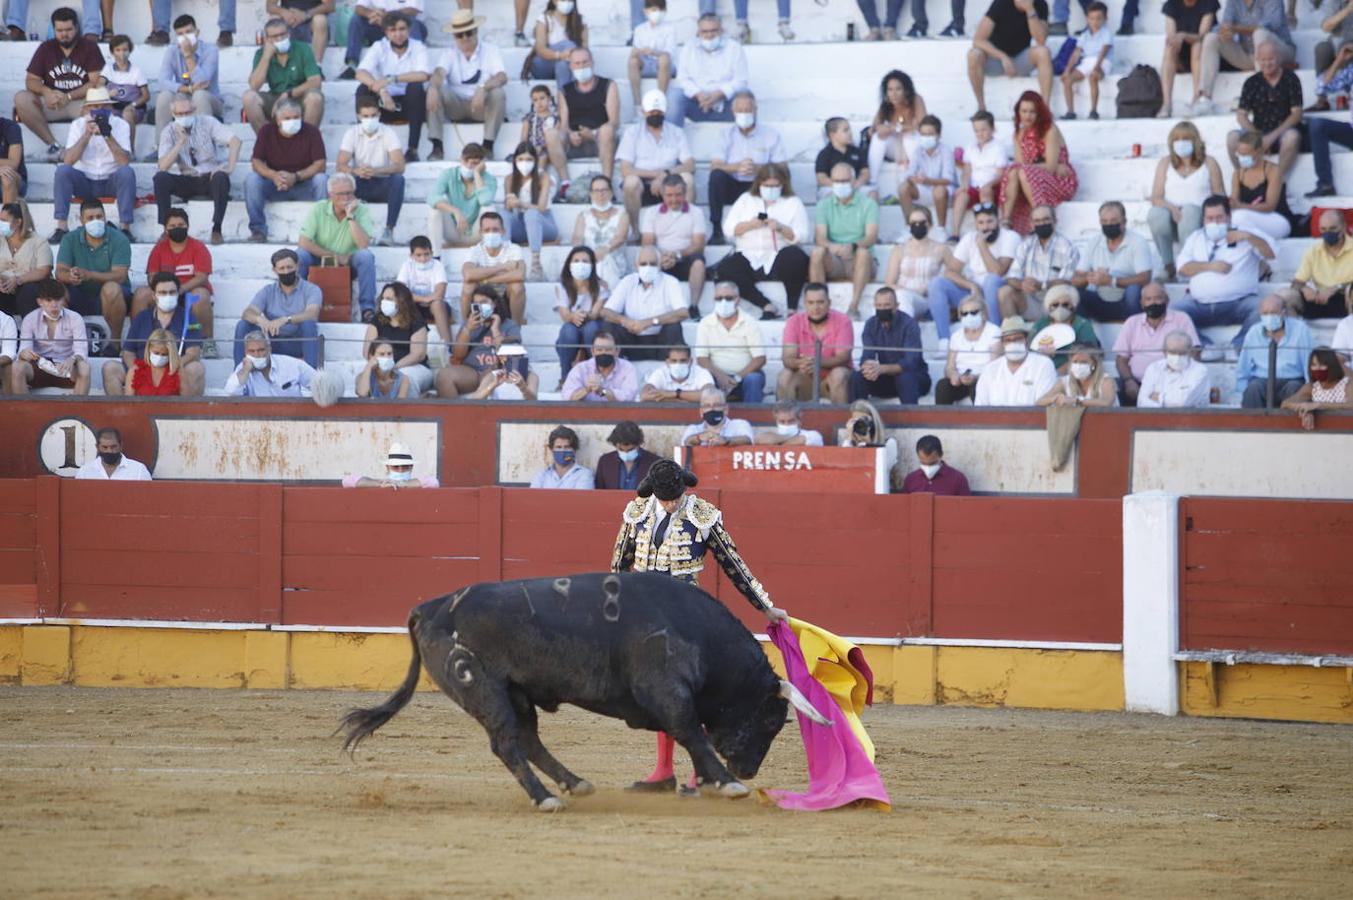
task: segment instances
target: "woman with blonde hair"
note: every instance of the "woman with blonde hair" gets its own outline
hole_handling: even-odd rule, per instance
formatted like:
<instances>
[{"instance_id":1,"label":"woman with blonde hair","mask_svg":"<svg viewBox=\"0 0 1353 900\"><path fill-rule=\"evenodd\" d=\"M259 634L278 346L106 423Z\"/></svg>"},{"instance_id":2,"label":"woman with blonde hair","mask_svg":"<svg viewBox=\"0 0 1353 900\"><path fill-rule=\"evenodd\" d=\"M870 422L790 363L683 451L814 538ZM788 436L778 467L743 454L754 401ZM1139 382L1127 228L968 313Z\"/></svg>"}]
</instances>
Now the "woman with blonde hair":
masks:
<instances>
[{"instance_id":1,"label":"woman with blonde hair","mask_svg":"<svg viewBox=\"0 0 1353 900\"><path fill-rule=\"evenodd\" d=\"M900 487L902 473L897 472L898 450L896 439L889 436L880 414L875 406L867 400L862 399L851 403L849 407L849 415L844 425L844 439L841 445L851 447L884 447L886 452L886 463L889 473L889 482L894 490Z\"/></svg>"},{"instance_id":2,"label":"woman with blonde hair","mask_svg":"<svg viewBox=\"0 0 1353 900\"><path fill-rule=\"evenodd\" d=\"M1037 401L1039 406L1071 406L1106 407L1119 405L1116 382L1104 369L1102 362L1102 351L1078 343L1072 347L1067 372L1060 376L1056 384Z\"/></svg>"},{"instance_id":3,"label":"woman with blonde hair","mask_svg":"<svg viewBox=\"0 0 1353 900\"><path fill-rule=\"evenodd\" d=\"M1221 170L1216 160L1207 154L1205 144L1196 126L1187 119L1176 124L1168 135L1168 153L1157 165L1150 199L1152 205L1148 213L1148 224L1164 265L1168 279L1175 278L1174 250L1175 242L1182 242L1202 225L1202 203L1208 196L1225 193Z\"/></svg>"},{"instance_id":4,"label":"woman with blonde hair","mask_svg":"<svg viewBox=\"0 0 1353 900\"><path fill-rule=\"evenodd\" d=\"M182 396L181 363L177 348L177 339L165 328L156 328L148 337L142 358L135 359L130 381L130 393L135 396Z\"/></svg>"},{"instance_id":5,"label":"woman with blonde hair","mask_svg":"<svg viewBox=\"0 0 1353 900\"><path fill-rule=\"evenodd\" d=\"M21 316L37 308L37 283L52 276L53 257L49 242L35 234L31 217L25 202L19 201L0 205L0 261L0 312Z\"/></svg>"}]
</instances>

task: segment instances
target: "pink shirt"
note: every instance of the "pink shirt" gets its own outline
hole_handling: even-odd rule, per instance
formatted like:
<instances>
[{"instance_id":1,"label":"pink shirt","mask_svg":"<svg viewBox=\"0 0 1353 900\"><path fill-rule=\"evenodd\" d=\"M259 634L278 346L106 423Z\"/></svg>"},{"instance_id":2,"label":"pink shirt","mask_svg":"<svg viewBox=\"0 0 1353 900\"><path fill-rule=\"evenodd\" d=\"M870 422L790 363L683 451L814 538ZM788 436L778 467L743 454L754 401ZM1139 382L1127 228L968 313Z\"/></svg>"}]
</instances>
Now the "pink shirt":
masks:
<instances>
[{"instance_id":1,"label":"pink shirt","mask_svg":"<svg viewBox=\"0 0 1353 900\"><path fill-rule=\"evenodd\" d=\"M1113 353L1118 356L1127 355L1132 376L1140 383L1149 364L1163 358L1164 339L1173 332L1182 331L1190 335L1194 346L1201 345L1194 325L1188 313L1168 308L1158 327L1151 327L1144 313L1134 314L1126 319L1113 346Z\"/></svg>"},{"instance_id":2,"label":"pink shirt","mask_svg":"<svg viewBox=\"0 0 1353 900\"><path fill-rule=\"evenodd\" d=\"M854 329L850 318L842 312L830 310L821 339L823 343L822 352L824 357L845 350L854 349ZM784 345L793 344L797 346L800 354L811 356L814 351L814 343L818 338L808 320L807 312L797 312L785 322L782 339ZM844 364L847 368L853 367L853 360L849 357Z\"/></svg>"}]
</instances>

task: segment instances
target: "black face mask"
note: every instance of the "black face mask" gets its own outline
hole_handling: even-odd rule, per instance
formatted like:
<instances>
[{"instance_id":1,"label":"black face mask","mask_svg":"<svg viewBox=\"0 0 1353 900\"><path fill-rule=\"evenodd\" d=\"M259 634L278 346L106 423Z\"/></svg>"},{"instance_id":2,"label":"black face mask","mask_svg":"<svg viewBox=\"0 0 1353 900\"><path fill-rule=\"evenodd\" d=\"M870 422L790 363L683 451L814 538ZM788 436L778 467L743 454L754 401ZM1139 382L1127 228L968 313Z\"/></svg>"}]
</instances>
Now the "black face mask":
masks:
<instances>
[{"instance_id":1,"label":"black face mask","mask_svg":"<svg viewBox=\"0 0 1353 900\"><path fill-rule=\"evenodd\" d=\"M911 235L918 240L924 239L928 234L930 227L926 222L914 222L909 225Z\"/></svg>"},{"instance_id":2,"label":"black face mask","mask_svg":"<svg viewBox=\"0 0 1353 900\"><path fill-rule=\"evenodd\" d=\"M298 272L289 272L287 273L279 274L278 277L279 283L284 286L289 287L297 283L298 279Z\"/></svg>"},{"instance_id":3,"label":"black face mask","mask_svg":"<svg viewBox=\"0 0 1353 900\"><path fill-rule=\"evenodd\" d=\"M594 360L597 367L603 369L610 368L615 362L615 355L610 353L602 353L594 355Z\"/></svg>"},{"instance_id":4,"label":"black face mask","mask_svg":"<svg viewBox=\"0 0 1353 900\"><path fill-rule=\"evenodd\" d=\"M994 243L997 239L1000 233L1000 227L998 225L984 235L987 243Z\"/></svg>"},{"instance_id":5,"label":"black face mask","mask_svg":"<svg viewBox=\"0 0 1353 900\"><path fill-rule=\"evenodd\" d=\"M175 243L182 243L186 241L188 237L188 229L185 227L175 227L167 230L167 234L170 240Z\"/></svg>"},{"instance_id":6,"label":"black face mask","mask_svg":"<svg viewBox=\"0 0 1353 900\"><path fill-rule=\"evenodd\" d=\"M890 308L888 309L880 309L876 310L875 314L879 322L885 324L891 323L894 319L896 310Z\"/></svg>"},{"instance_id":7,"label":"black face mask","mask_svg":"<svg viewBox=\"0 0 1353 900\"><path fill-rule=\"evenodd\" d=\"M1054 234L1054 226L1052 223L1034 224L1034 232L1037 237L1042 240L1047 240Z\"/></svg>"},{"instance_id":8,"label":"black face mask","mask_svg":"<svg viewBox=\"0 0 1353 900\"><path fill-rule=\"evenodd\" d=\"M1166 304L1154 303L1143 305L1143 310L1148 319L1158 319L1163 318L1166 310Z\"/></svg>"},{"instance_id":9,"label":"black face mask","mask_svg":"<svg viewBox=\"0 0 1353 900\"><path fill-rule=\"evenodd\" d=\"M1101 225L1101 231L1106 238L1112 240L1121 237L1123 233L1123 225L1116 223L1111 223Z\"/></svg>"},{"instance_id":10,"label":"black face mask","mask_svg":"<svg viewBox=\"0 0 1353 900\"><path fill-rule=\"evenodd\" d=\"M1334 246L1338 244L1342 238L1344 232L1336 230L1334 231L1321 231L1321 237L1327 246Z\"/></svg>"},{"instance_id":11,"label":"black face mask","mask_svg":"<svg viewBox=\"0 0 1353 900\"><path fill-rule=\"evenodd\" d=\"M720 410L707 410L702 413L702 418L708 425L715 426L719 425L724 421L725 415L724 411Z\"/></svg>"},{"instance_id":12,"label":"black face mask","mask_svg":"<svg viewBox=\"0 0 1353 900\"><path fill-rule=\"evenodd\" d=\"M661 128L665 120L665 114L658 112L652 112L646 115L645 120L648 126L654 128Z\"/></svg>"},{"instance_id":13,"label":"black face mask","mask_svg":"<svg viewBox=\"0 0 1353 900\"><path fill-rule=\"evenodd\" d=\"M118 452L100 452L99 456L103 463L107 465L116 465L122 460L122 454L119 450Z\"/></svg>"}]
</instances>

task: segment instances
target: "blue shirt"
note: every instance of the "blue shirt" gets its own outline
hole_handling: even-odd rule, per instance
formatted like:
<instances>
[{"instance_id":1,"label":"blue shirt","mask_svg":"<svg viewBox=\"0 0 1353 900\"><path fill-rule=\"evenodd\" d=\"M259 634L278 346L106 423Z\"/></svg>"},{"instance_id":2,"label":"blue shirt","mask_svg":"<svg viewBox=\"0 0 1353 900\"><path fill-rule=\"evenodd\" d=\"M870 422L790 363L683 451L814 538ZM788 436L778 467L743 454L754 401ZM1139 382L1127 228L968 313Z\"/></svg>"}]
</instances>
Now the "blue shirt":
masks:
<instances>
[{"instance_id":1,"label":"blue shirt","mask_svg":"<svg viewBox=\"0 0 1353 900\"><path fill-rule=\"evenodd\" d=\"M300 397L306 395L316 371L303 361L289 356L273 353L269 367L264 375L252 368L243 383L240 378L243 363L232 372L225 385L225 392L231 396L264 397Z\"/></svg>"},{"instance_id":2,"label":"blue shirt","mask_svg":"<svg viewBox=\"0 0 1353 900\"><path fill-rule=\"evenodd\" d=\"M914 319L901 310L895 310L893 321L886 326L880 322L877 316L869 317L864 326L862 336L862 348L860 361L874 360L883 365L901 365L902 375L908 377L918 377L927 370L921 352L921 338L918 325ZM908 350L917 352L903 352Z\"/></svg>"},{"instance_id":3,"label":"blue shirt","mask_svg":"<svg viewBox=\"0 0 1353 900\"><path fill-rule=\"evenodd\" d=\"M203 40L200 34L195 48L196 68L188 77L186 62L179 45L178 35L170 35L171 44L163 54L158 84L161 90L167 91L172 94L177 93L180 87L190 84L206 83L210 94L220 97L218 74L219 57L217 47Z\"/></svg>"},{"instance_id":4,"label":"blue shirt","mask_svg":"<svg viewBox=\"0 0 1353 900\"><path fill-rule=\"evenodd\" d=\"M617 486L618 489L628 491L636 491L639 481L639 474L640 468L637 462L632 469L627 468L622 460L619 469L619 478Z\"/></svg>"},{"instance_id":5,"label":"blue shirt","mask_svg":"<svg viewBox=\"0 0 1353 900\"><path fill-rule=\"evenodd\" d=\"M189 294L186 301L181 297L167 330L179 340L178 352L181 356L189 349L200 346L202 342L200 322L192 320L190 306L197 299L196 295ZM123 342L123 350L139 359L144 357L145 344L151 333L161 327L153 307L142 311L133 318L127 336ZM185 318L188 320L187 334L185 338Z\"/></svg>"},{"instance_id":6,"label":"blue shirt","mask_svg":"<svg viewBox=\"0 0 1353 900\"><path fill-rule=\"evenodd\" d=\"M745 159L750 159L759 167L768 163L784 163L788 158L780 134L773 128L763 125L759 121L754 124L751 134L744 134L737 125L730 125L722 137L720 157L725 163L739 163ZM753 177L743 178L734 172L731 177L738 181L750 184Z\"/></svg>"},{"instance_id":7,"label":"blue shirt","mask_svg":"<svg viewBox=\"0 0 1353 900\"><path fill-rule=\"evenodd\" d=\"M594 472L576 463L560 476L553 465L547 466L533 478L530 487L534 489L562 489L589 490L595 488L595 481Z\"/></svg>"},{"instance_id":8,"label":"blue shirt","mask_svg":"<svg viewBox=\"0 0 1353 900\"><path fill-rule=\"evenodd\" d=\"M322 293L318 286L305 280L299 279L290 293L285 292L278 281L273 281L259 291L251 301L249 305L270 319L283 318L289 315L298 315L310 306L320 306L323 301Z\"/></svg>"},{"instance_id":9,"label":"blue shirt","mask_svg":"<svg viewBox=\"0 0 1353 900\"><path fill-rule=\"evenodd\" d=\"M1284 331L1278 345L1276 360L1277 368L1276 377L1279 382L1293 380L1305 382L1307 376L1307 364L1314 343L1308 325L1303 320L1291 317L1285 317ZM1236 373L1236 391L1243 392L1250 380L1268 378L1268 356L1269 336L1261 323L1256 323L1247 332L1239 358Z\"/></svg>"}]
</instances>

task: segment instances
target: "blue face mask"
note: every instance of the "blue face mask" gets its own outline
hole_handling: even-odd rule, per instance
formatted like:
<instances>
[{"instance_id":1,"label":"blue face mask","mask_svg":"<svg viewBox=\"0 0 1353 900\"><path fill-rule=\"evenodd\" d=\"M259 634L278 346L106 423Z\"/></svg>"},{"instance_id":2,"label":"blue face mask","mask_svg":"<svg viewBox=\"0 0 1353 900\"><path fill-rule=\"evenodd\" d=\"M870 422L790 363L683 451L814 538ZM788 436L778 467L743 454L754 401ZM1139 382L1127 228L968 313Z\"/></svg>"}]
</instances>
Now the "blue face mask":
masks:
<instances>
[{"instance_id":1,"label":"blue face mask","mask_svg":"<svg viewBox=\"0 0 1353 900\"><path fill-rule=\"evenodd\" d=\"M632 449L623 451L617 451L618 457L626 463L633 462L639 457L639 448L633 448Z\"/></svg>"},{"instance_id":2,"label":"blue face mask","mask_svg":"<svg viewBox=\"0 0 1353 900\"><path fill-rule=\"evenodd\" d=\"M1282 329L1284 326L1284 317L1280 314L1265 314L1260 316L1263 327L1269 332L1272 333Z\"/></svg>"},{"instance_id":3,"label":"blue face mask","mask_svg":"<svg viewBox=\"0 0 1353 900\"><path fill-rule=\"evenodd\" d=\"M575 451L568 449L554 449L552 453L555 464L561 466L572 466L576 457Z\"/></svg>"}]
</instances>

